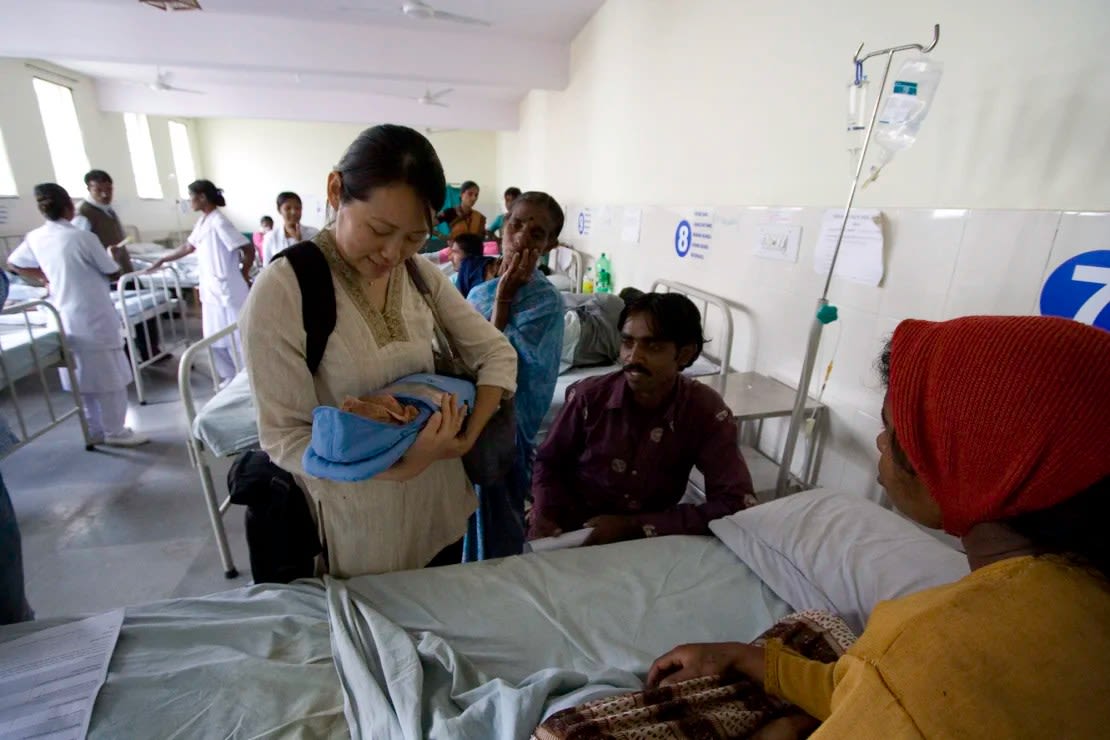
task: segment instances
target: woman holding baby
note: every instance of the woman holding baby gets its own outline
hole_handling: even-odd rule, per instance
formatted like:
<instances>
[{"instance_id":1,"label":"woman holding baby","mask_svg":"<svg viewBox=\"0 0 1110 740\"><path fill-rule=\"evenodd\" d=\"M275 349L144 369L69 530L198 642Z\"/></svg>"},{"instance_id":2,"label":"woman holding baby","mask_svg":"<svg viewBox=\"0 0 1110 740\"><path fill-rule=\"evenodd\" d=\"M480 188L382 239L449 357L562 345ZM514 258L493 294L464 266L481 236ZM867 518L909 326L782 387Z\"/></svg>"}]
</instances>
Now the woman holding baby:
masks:
<instances>
[{"instance_id":1,"label":"woman holding baby","mask_svg":"<svg viewBox=\"0 0 1110 740\"><path fill-rule=\"evenodd\" d=\"M342 577L458 562L468 518L476 507L476 498L461 461L502 401L516 389L516 355L506 337L476 312L436 267L426 260L412 260L429 288L439 316L465 362L478 375L475 405L463 432L463 414L449 398L442 412L432 416L404 457L386 471L363 482L345 483L306 476L301 461L311 440L313 412L318 405L338 406L348 397L364 397L406 375L433 372L434 315L409 276L404 263L423 247L446 190L443 167L427 138L407 127L387 125L367 129L352 143L327 181L327 198L336 218L312 240L326 258L335 290L336 322L316 373L308 370L300 288L289 261L280 259L260 275L242 312L241 325L247 364L257 407L261 446L276 465L292 473L309 497L325 554L321 570Z\"/></svg>"}]
</instances>

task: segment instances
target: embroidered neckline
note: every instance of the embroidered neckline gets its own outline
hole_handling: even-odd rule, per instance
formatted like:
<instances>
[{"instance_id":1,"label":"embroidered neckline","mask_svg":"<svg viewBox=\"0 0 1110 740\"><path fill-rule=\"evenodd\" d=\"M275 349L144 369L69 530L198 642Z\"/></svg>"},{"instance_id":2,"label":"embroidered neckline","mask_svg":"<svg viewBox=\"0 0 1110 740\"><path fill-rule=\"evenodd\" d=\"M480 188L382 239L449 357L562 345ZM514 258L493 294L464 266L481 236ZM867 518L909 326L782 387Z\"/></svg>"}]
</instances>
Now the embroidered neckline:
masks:
<instances>
[{"instance_id":1,"label":"embroidered neckline","mask_svg":"<svg viewBox=\"0 0 1110 740\"><path fill-rule=\"evenodd\" d=\"M328 229L322 229L312 240L321 249L344 291L353 302L372 333L378 347L383 347L393 342L405 342L410 339L402 316L401 305L404 269L401 265L390 273L385 307L383 312L377 311L362 288L363 280L359 274L342 259L338 252L332 232Z\"/></svg>"}]
</instances>

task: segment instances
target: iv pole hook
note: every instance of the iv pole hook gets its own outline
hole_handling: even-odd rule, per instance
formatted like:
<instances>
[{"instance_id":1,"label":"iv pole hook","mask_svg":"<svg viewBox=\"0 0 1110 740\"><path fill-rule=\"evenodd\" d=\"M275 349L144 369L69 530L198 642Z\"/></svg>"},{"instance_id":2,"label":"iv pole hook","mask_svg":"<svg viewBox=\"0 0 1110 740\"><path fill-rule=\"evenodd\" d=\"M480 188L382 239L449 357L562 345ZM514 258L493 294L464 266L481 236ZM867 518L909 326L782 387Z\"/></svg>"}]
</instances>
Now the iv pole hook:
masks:
<instances>
[{"instance_id":1,"label":"iv pole hook","mask_svg":"<svg viewBox=\"0 0 1110 740\"><path fill-rule=\"evenodd\" d=\"M932 41L927 45L911 44L873 51L862 57L860 57L864 44L861 43L854 57L854 63L859 64L873 57L896 52L908 50L917 50L923 53L929 53L937 46L940 36L940 25L935 23L934 28Z\"/></svg>"}]
</instances>

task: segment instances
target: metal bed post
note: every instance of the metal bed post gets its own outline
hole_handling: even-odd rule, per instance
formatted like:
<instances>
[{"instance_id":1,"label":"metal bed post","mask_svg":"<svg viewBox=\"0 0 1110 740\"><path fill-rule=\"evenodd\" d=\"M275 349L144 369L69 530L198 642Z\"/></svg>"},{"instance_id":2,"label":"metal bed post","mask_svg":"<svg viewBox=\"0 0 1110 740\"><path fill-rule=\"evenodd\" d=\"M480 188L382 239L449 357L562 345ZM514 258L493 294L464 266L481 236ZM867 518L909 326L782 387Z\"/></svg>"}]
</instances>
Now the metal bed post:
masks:
<instances>
[{"instance_id":1,"label":"metal bed post","mask_svg":"<svg viewBox=\"0 0 1110 740\"><path fill-rule=\"evenodd\" d=\"M195 356L200 352L211 347L211 343L237 331L237 324L233 324L187 348L181 357L178 374L178 383L187 423L187 446L191 462L198 471L201 481L202 491L224 570L226 579L236 578L239 574L234 564L222 518L230 503L229 499L221 503L218 499L210 468L203 459L204 449L193 433L193 426L196 416L196 408L192 393L191 382L191 371Z\"/></svg>"},{"instance_id":2,"label":"metal bed post","mask_svg":"<svg viewBox=\"0 0 1110 740\"><path fill-rule=\"evenodd\" d=\"M879 111L894 55L900 51L915 50L928 54L938 45L940 34L940 25L935 23L932 42L928 45L910 44L877 50L860 57L863 47L862 42L854 56L854 63L858 66L870 58L886 55L886 62L883 74L852 180L846 206L821 297L817 301L816 309L809 333L794 405L786 437L776 490L776 497L784 496L789 483L793 459L798 438L804 419L806 402L824 325L836 320L836 310L829 302L827 298L852 207Z\"/></svg>"}]
</instances>

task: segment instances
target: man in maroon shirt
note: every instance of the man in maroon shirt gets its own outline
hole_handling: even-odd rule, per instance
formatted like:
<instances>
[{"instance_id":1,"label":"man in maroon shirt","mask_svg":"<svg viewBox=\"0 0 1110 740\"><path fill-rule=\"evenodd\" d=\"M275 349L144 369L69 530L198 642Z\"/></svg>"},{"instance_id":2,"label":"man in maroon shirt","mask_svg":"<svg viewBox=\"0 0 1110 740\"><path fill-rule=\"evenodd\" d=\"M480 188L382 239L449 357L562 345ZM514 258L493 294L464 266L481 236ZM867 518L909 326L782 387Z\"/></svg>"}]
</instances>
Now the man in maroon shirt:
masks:
<instances>
[{"instance_id":1,"label":"man in maroon shirt","mask_svg":"<svg viewBox=\"0 0 1110 740\"><path fill-rule=\"evenodd\" d=\"M534 466L530 540L584 527L593 527L587 545L669 534L707 534L709 521L734 513L754 501L751 477L737 447L737 429L731 412L715 390L680 373L697 359L704 345L699 310L687 297L674 293L647 293L627 304L620 317L621 345L620 351L621 371L580 381L567 390L566 403L539 451ZM694 465L705 475L706 503L680 504Z\"/></svg>"}]
</instances>

